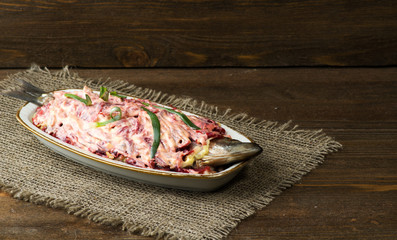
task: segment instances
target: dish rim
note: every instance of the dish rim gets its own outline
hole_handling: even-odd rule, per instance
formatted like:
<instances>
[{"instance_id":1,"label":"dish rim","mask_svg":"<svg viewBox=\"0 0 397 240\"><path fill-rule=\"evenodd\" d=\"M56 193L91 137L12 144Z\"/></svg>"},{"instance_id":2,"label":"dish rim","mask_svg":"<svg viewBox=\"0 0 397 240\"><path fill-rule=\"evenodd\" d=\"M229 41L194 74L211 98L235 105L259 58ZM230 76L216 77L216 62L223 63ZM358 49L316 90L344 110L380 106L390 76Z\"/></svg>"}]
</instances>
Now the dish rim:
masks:
<instances>
[{"instance_id":1,"label":"dish rim","mask_svg":"<svg viewBox=\"0 0 397 240\"><path fill-rule=\"evenodd\" d=\"M110 166L145 174L160 176L165 176L179 178L209 179L214 179L221 178L230 174L245 166L253 158L240 162L236 163L223 170L219 172L207 174L184 173L180 172L166 171L158 169L148 169L135 166L126 166L121 164L114 160L108 159L104 157L98 156L91 152L85 153L85 149L80 149L77 147L64 142L44 132L38 128L29 120L29 122L37 129L35 129L30 126L24 121L20 115L22 110L29 104L36 105L38 107L35 103L26 102L16 113L16 117L19 123L29 131L39 137L65 150L73 153L85 158ZM240 135L248 139L250 142L254 142L253 140L241 133L233 129L226 125L219 122L221 124L231 129ZM81 91L81 89L64 89L60 90L55 90L51 92L60 91L70 91L74 90ZM138 98L127 95L127 97L136 99ZM89 155L88 153L93 154L94 156ZM190 114L193 114L189 112L183 111ZM155 102L153 103L160 104Z\"/></svg>"}]
</instances>

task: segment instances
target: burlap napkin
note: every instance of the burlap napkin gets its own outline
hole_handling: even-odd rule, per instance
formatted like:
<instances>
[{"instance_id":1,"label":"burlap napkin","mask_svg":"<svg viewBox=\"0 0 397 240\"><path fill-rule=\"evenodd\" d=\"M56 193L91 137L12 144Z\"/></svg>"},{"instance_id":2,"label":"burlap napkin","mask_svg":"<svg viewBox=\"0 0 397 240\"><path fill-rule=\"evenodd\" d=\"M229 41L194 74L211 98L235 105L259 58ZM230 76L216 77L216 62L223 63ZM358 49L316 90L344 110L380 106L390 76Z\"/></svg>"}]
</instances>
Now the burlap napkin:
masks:
<instances>
[{"instance_id":1,"label":"burlap napkin","mask_svg":"<svg viewBox=\"0 0 397 240\"><path fill-rule=\"evenodd\" d=\"M264 151L229 184L215 192L204 193L170 189L133 182L90 169L63 157L46 148L29 132L16 122L15 115L24 102L0 96L0 175L0 186L2 190L10 193L16 198L56 208L63 208L69 213L77 216L86 217L98 223L116 225L125 230L133 233L170 239L222 239L243 219L251 215L257 210L263 208L284 189L291 186L303 176L322 162L326 154L338 150L341 145L320 131L300 130L268 121L259 121L242 114L233 114L228 111L221 112L215 107L189 99L170 96L148 89L139 88L120 81L99 81L81 79L66 68L56 73L35 66L28 70L11 76L0 83L3 88L11 86L17 77L24 79L47 91L69 88L81 88L86 84L95 89L101 84L123 93L149 99L166 104L171 104L185 110L214 119L241 131L261 145Z\"/></svg>"}]
</instances>

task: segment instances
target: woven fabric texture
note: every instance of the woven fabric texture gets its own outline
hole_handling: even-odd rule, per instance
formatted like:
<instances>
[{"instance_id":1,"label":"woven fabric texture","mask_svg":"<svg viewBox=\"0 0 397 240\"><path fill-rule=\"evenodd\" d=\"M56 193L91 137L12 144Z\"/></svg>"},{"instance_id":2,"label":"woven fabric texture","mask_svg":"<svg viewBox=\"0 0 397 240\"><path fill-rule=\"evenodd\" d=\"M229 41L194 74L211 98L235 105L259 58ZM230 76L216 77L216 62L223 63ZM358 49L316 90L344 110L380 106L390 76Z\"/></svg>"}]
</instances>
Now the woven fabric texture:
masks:
<instances>
[{"instance_id":1,"label":"woven fabric texture","mask_svg":"<svg viewBox=\"0 0 397 240\"><path fill-rule=\"evenodd\" d=\"M240 221L264 207L286 188L291 186L303 176L322 162L327 154L338 150L342 145L320 131L303 130L292 127L288 123L282 124L251 118L244 114L234 114L229 110L221 111L216 107L187 98L180 98L151 90L140 88L118 80L108 81L82 79L67 68L54 72L34 66L31 69L12 75L0 82L1 88L8 88L20 77L47 91L58 89L81 88L86 85L98 90L101 84L121 93L148 99L165 104L171 104L181 109L214 119L242 132L262 146L264 152L257 157L234 179L226 186L216 191L207 193L170 189L130 181L94 170L74 162L50 150L43 145L28 131L17 122L15 114L25 102L0 95L0 109L0 186L1 190L11 193L13 197L52 207L65 209L68 213L87 218L99 223L114 225L132 233L169 239L224 239Z\"/></svg>"}]
</instances>

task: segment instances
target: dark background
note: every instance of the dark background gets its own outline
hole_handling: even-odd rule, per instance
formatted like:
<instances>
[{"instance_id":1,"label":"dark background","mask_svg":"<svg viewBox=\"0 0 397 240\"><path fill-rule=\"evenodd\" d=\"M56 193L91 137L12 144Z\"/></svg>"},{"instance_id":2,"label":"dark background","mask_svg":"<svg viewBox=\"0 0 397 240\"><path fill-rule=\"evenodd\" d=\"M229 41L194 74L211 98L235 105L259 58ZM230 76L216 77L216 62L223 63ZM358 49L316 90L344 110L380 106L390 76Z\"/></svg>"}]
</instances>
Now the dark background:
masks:
<instances>
[{"instance_id":1,"label":"dark background","mask_svg":"<svg viewBox=\"0 0 397 240\"><path fill-rule=\"evenodd\" d=\"M200 0L182 1L104 1L72 1L23 1L0 1L0 68L28 68L32 62L49 67L61 67L68 65L79 67L111 68L128 67L225 67L334 66L389 66L397 64L397 2L393 0L369 1L326 0L316 1L301 0L293 1L252 1L244 0L238 1Z\"/></svg>"}]
</instances>

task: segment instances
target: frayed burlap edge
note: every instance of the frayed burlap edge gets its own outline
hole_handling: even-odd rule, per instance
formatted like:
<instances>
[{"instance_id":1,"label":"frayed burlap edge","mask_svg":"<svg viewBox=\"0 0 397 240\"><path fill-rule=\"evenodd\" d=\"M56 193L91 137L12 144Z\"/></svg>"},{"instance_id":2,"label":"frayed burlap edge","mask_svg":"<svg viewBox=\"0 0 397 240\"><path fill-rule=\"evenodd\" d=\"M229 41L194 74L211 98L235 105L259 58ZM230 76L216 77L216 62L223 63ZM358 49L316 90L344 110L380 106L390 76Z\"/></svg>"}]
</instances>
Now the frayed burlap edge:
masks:
<instances>
[{"instance_id":1,"label":"frayed burlap edge","mask_svg":"<svg viewBox=\"0 0 397 240\"><path fill-rule=\"evenodd\" d=\"M0 82L0 89L6 89L10 87L13 79L24 78L28 75L44 74L51 77L66 79L73 79L91 87L96 89L103 85L122 94L148 99L152 101L167 105L172 105L180 109L215 119L226 124L230 122L236 123L257 129L259 131L271 131L277 133L282 133L297 138L318 142L319 149L314 159L307 163L304 169L284 181L267 195L252 201L251 205L245 207L235 216L231 220L230 226L223 229L218 229L219 235L213 238L218 239L226 237L230 232L241 220L250 216L267 205L278 195L285 189L290 187L298 181L306 174L315 168L324 161L325 156L342 148L342 145L327 135L321 130L300 130L297 125L291 127L291 121L283 124L276 122L264 120L259 120L244 113L232 113L232 109L219 110L217 106L198 101L188 97L178 97L174 95L170 95L152 89L137 87L121 80L101 79L83 79L79 77L77 73L73 73L67 66L61 70L53 72L46 68L42 68L37 65L32 65L31 69L8 76L4 81ZM133 223L124 222L120 219L112 218L100 212L96 212L73 203L28 192L13 186L6 185L0 182L0 190L5 192L18 199L36 204L43 205L57 209L62 209L66 210L68 214L87 218L92 221L99 224L114 226L121 226L121 229L130 233L170 240L179 239L184 239L184 237L161 231L159 229L140 226Z\"/></svg>"}]
</instances>

